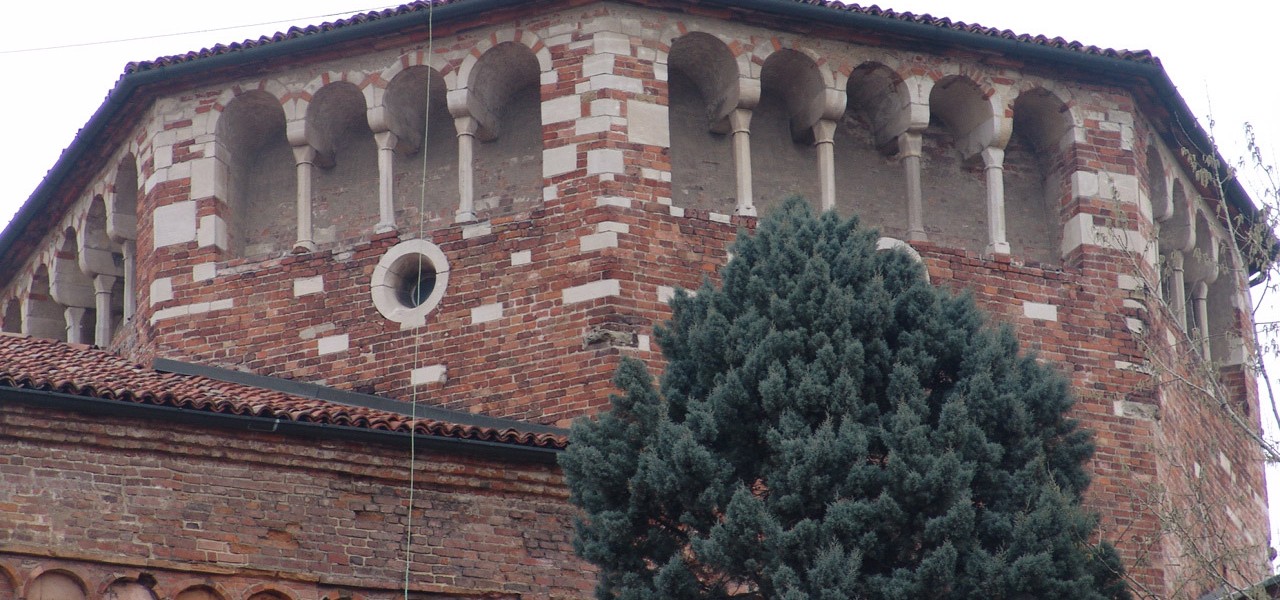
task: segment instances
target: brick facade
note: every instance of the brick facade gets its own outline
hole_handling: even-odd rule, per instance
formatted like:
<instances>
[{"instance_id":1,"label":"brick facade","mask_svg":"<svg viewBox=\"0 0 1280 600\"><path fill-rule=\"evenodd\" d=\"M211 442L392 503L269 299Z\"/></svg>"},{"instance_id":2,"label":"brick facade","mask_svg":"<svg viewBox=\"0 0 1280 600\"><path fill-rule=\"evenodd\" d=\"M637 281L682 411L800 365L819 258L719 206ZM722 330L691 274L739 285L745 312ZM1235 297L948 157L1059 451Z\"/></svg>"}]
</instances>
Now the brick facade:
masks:
<instances>
[{"instance_id":1,"label":"brick facade","mask_svg":"<svg viewBox=\"0 0 1280 600\"><path fill-rule=\"evenodd\" d=\"M429 43L424 21L302 53L289 53L290 39L243 51L253 67L230 53L164 66L175 74L141 91L146 100L120 109L107 132L88 143L93 165L52 186L43 228L22 234L26 251L0 287L6 330L38 335L33 307L85 308L97 319L120 308L109 349L142 364L164 357L559 427L606 406L612 373L624 354L661 366L661 353L649 340L672 289L714 280L735 234L789 191L911 241L937 285L969 293L1028 348L1069 375L1078 396L1077 416L1098 435L1089 500L1138 581L1165 594L1203 592L1184 546L1159 517L1215 499L1203 529L1221 530L1240 558L1232 577L1258 579L1266 557L1268 522L1259 455L1234 422L1195 391L1203 364L1217 363L1242 427L1258 429L1258 399L1240 348L1229 346L1206 362L1198 332L1251 339L1244 267L1218 214L1234 210L1182 170L1162 108L1144 85L1011 52L998 54L940 39L910 37L699 3L554 2L440 19ZM250 432L209 431L0 406L4 441L0 528L0 584L20 589L46 570L64 569L96 599L118 578L153 573L159 598L176 598L191 581L206 582L216 598L390 598L400 584L407 470L405 450ZM586 597L591 571L571 556L571 511L555 468L449 455L424 457L415 507L428 524L415 544L414 589L430 597L537 598ZM447 286L421 327L386 318L371 298L387 250L417 237L429 240L448 258ZM1161 298L1164 258L1186 253L1188 291L1203 283L1208 323L1187 326L1193 300ZM78 263L84 276L129 279L129 289L71 303L64 274ZM471 151L475 167L428 163L429 177L450 182L419 205L412 163ZM413 138L413 99L452 118L426 117L450 135ZM418 98L398 88L397 76L423 71L436 89ZM541 143L518 126L531 115L528 86L536 87ZM84 267L99 249L121 266L110 274ZM920 213L908 209L914 138ZM706 114L710 132L669 128ZM1120 64L1139 59L1056 48ZM1210 249L1220 267L1191 268ZM90 342L83 322L63 340ZM753 155L745 165L732 155L740 141ZM105 226L88 219L96 204L105 207ZM1179 218L1200 235L1173 236ZM678 96L707 106L672 106ZM990 182L1003 181L998 205ZM306 220L294 216L304 195Z\"/></svg>"}]
</instances>

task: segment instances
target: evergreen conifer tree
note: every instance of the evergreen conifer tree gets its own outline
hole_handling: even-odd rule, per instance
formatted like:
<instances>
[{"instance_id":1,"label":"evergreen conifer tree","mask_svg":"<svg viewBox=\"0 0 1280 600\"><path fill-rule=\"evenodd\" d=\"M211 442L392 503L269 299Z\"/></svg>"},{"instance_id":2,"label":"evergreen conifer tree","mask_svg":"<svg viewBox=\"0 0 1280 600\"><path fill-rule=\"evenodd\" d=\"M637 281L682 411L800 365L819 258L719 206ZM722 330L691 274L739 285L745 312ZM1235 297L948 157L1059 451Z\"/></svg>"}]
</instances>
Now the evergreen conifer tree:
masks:
<instances>
[{"instance_id":1,"label":"evergreen conifer tree","mask_svg":"<svg viewBox=\"0 0 1280 600\"><path fill-rule=\"evenodd\" d=\"M1083 466L1092 454L1090 436L1065 415L1072 402L1063 378L1020 352L1009 329L988 327L971 300L942 293L926 283L921 265L901 251L877 252L875 233L829 213L814 219L804 202L792 199L736 242L719 288L706 284L694 295L678 293L671 302L672 319L655 331L667 363L657 391L642 362L625 359L615 377L620 390L610 412L574 423L569 448L561 459L574 502L586 512L574 544L579 554L601 568L597 597L641 600L710 598L819 599L1084 599L1127 598L1117 557L1109 545L1094 545L1095 518L1079 506L1088 478Z\"/></svg>"}]
</instances>

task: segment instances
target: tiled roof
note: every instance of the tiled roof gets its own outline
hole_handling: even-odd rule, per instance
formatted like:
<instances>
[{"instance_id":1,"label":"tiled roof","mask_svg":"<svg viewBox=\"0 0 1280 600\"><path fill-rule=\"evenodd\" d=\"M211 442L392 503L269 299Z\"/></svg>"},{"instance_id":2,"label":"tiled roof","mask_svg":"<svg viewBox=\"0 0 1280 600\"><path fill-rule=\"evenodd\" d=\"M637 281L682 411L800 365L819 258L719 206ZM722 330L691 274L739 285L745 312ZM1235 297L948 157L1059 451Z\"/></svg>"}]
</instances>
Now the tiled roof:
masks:
<instances>
[{"instance_id":1,"label":"tiled roof","mask_svg":"<svg viewBox=\"0 0 1280 600\"><path fill-rule=\"evenodd\" d=\"M922 14L882 9L875 4L867 7L830 0L791 0L796 3L825 7L831 9L1004 39L1034 45L1061 49L1122 60L1152 64L1159 64L1148 50L1133 51L1103 48L1057 37L1051 38L1041 35L1018 34L1011 31ZM230 44L219 44L212 47L177 55L160 57L150 61L131 62L125 67L126 74L193 61L327 32L407 14L426 11L431 3L427 0L418 0L394 8L358 14L347 18L304 27L292 27L283 32ZM434 0L435 7L456 4L467 0Z\"/></svg>"},{"instance_id":2,"label":"tiled roof","mask_svg":"<svg viewBox=\"0 0 1280 600\"><path fill-rule=\"evenodd\" d=\"M0 334L0 387L48 391L85 397L148 405L157 405L205 412L270 418L317 424L406 433L463 440L475 440L548 449L562 449L567 441L564 435L523 432L513 426L505 429L408 416L389 411L340 404L201 376L159 372L129 362L111 353L90 347L12 334ZM460 421L469 416L459 413Z\"/></svg>"}]
</instances>

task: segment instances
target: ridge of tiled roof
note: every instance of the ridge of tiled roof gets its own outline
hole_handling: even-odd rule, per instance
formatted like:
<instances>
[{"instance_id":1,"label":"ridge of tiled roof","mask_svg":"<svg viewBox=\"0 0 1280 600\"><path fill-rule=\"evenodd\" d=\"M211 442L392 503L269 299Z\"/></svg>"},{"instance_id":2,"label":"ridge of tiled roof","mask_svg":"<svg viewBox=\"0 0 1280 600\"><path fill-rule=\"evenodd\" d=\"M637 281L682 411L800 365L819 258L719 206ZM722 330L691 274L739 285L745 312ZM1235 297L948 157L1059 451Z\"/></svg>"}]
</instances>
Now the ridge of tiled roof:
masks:
<instances>
[{"instance_id":1,"label":"ridge of tiled roof","mask_svg":"<svg viewBox=\"0 0 1280 600\"><path fill-rule=\"evenodd\" d=\"M1059 37L1040 35L1019 34L1007 29L1002 29L921 14L883 9L876 5L864 7L855 3L846 4L837 0L790 0L796 4L806 4L841 11L924 25L1034 45L1073 51L1079 53L1147 64L1160 64L1148 50L1130 50L1105 48ZM176 55L164 56L148 61L131 62L126 65L125 74L129 74L237 52L407 14L425 11L434 3L436 7L460 3L468 0L416 0L410 3L387 9L356 14L350 17L303 27L291 27L285 31L245 41L217 45Z\"/></svg>"},{"instance_id":2,"label":"ridge of tiled roof","mask_svg":"<svg viewBox=\"0 0 1280 600\"><path fill-rule=\"evenodd\" d=\"M563 449L568 442L564 435L520 431L514 427L502 429L399 414L395 412L341 404L202 376L160 372L130 362L112 353L92 347L7 333L0 335L0 387L45 391L98 399L233 415L272 418L303 423L349 427L463 440L472 440L546 449Z\"/></svg>"}]
</instances>

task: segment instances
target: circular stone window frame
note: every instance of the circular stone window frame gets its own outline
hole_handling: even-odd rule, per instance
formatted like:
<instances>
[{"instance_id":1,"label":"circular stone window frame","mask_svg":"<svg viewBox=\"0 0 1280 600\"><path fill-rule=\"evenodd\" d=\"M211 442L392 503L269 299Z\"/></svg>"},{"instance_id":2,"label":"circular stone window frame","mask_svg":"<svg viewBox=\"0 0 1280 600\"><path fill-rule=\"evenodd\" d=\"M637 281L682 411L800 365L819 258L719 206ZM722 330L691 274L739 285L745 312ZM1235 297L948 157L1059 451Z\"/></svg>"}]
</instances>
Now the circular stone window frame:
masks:
<instances>
[{"instance_id":1,"label":"circular stone window frame","mask_svg":"<svg viewBox=\"0 0 1280 600\"><path fill-rule=\"evenodd\" d=\"M404 241L392 247L384 254L375 267L371 279L371 295L374 306L388 320L399 323L403 329L425 325L427 315L439 305L447 287L449 276L449 266L447 258L440 248L427 240L414 239ZM400 294L404 278L417 270L420 259L423 266L430 266L436 274L434 286L431 292L423 302L416 306L408 306L401 301Z\"/></svg>"}]
</instances>

